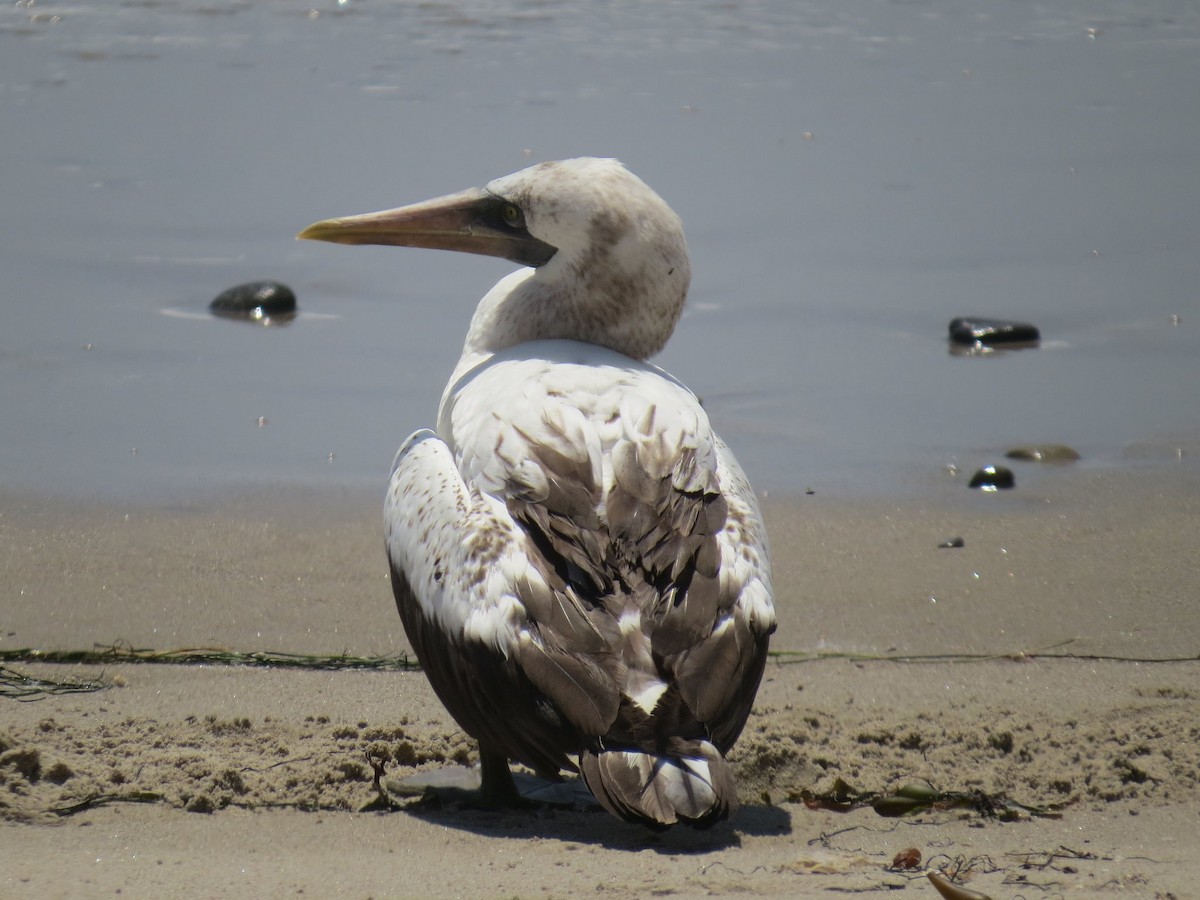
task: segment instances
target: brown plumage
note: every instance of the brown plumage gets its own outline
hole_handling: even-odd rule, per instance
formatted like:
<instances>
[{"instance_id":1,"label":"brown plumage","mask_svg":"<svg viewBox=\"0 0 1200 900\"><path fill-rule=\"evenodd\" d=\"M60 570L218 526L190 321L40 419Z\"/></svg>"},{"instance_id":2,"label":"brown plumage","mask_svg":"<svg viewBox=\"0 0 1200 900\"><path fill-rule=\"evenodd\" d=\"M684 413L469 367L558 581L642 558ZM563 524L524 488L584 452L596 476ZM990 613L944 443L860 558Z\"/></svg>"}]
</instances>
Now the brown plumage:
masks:
<instances>
[{"instance_id":1,"label":"brown plumage","mask_svg":"<svg viewBox=\"0 0 1200 900\"><path fill-rule=\"evenodd\" d=\"M332 240L434 246L499 255L536 265L504 278L481 302L439 412L438 434L420 430L405 442L395 459L385 512L393 588L404 626L438 696L459 724L479 741L485 791L493 800L516 799L505 761L519 760L550 779L577 769L600 802L613 814L657 828L683 821L704 828L737 808L735 780L725 758L749 715L775 625L765 533L751 487L693 395L672 377L641 360L664 344L679 316L690 273L680 221L652 191L613 160L572 160L536 166L473 192L385 213L319 223L304 235Z\"/></svg>"}]
</instances>

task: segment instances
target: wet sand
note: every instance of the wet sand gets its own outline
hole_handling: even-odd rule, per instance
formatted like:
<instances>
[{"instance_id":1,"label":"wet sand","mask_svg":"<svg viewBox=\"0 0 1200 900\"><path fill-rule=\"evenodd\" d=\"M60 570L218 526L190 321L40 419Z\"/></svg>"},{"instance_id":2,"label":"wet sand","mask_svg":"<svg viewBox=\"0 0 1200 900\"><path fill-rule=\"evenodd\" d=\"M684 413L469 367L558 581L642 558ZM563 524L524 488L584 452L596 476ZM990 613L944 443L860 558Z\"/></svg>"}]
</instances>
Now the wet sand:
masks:
<instances>
[{"instance_id":1,"label":"wet sand","mask_svg":"<svg viewBox=\"0 0 1200 900\"><path fill-rule=\"evenodd\" d=\"M887 869L897 852L916 847L926 864L962 873L971 888L998 898L1051 892L1189 896L1200 877L1200 608L1197 604L1200 484L1186 468L1148 471L1064 471L1008 494L985 496L964 488L935 493L938 502L815 496L766 500L776 566L780 629L755 711L733 755L744 805L736 820L703 833L679 829L658 836L590 811L486 812L451 806L363 811L376 797L366 750L390 757L390 775L471 760L473 748L440 707L419 672L322 672L223 666L10 664L24 674L46 678L99 678L114 686L100 692L50 696L32 703L0 698L0 892L5 896L348 896L775 895L906 887L918 896L936 896L918 872ZM280 491L172 509L58 504L9 494L0 500L5 601L0 648L79 649L122 642L159 651L198 646L313 654L394 655L407 649L387 585L376 498ZM832 792L840 780L860 791L885 793L911 781L1057 812L1004 822L973 809L928 809L901 819L880 817L869 806L841 814L804 804L802 794ZM950 537L963 537L961 549L938 549Z\"/></svg>"}]
</instances>

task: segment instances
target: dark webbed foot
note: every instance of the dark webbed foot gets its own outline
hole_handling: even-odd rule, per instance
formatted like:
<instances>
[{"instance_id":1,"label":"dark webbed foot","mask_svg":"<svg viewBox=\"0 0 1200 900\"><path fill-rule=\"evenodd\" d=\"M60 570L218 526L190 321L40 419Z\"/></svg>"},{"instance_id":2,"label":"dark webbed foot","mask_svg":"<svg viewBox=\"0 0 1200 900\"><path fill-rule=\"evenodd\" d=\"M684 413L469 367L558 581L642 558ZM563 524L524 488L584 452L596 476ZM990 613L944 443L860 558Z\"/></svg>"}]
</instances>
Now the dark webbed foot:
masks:
<instances>
[{"instance_id":1,"label":"dark webbed foot","mask_svg":"<svg viewBox=\"0 0 1200 900\"><path fill-rule=\"evenodd\" d=\"M484 751L481 747L479 767L457 766L417 773L402 779L384 778L381 783L388 796L398 801L419 798L483 809L533 809L541 806L587 808L597 804L580 780L553 781L526 773L512 774L505 755Z\"/></svg>"}]
</instances>

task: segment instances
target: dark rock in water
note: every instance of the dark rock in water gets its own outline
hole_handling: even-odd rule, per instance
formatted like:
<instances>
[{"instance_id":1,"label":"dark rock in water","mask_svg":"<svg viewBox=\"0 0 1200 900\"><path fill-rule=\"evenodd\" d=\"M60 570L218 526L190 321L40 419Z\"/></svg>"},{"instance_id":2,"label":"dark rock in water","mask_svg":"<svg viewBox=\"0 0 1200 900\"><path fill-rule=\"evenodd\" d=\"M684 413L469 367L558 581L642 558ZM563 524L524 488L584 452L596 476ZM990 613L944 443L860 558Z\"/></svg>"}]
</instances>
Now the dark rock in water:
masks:
<instances>
[{"instance_id":1,"label":"dark rock in water","mask_svg":"<svg viewBox=\"0 0 1200 900\"><path fill-rule=\"evenodd\" d=\"M989 465L978 470L973 476L968 487L991 491L1015 488L1015 479L1012 471L1005 467Z\"/></svg>"},{"instance_id":2,"label":"dark rock in water","mask_svg":"<svg viewBox=\"0 0 1200 900\"><path fill-rule=\"evenodd\" d=\"M951 319L949 326L949 337L954 342L967 345L982 344L986 345L1036 342L1040 340L1040 333L1036 327L1028 323L969 317Z\"/></svg>"},{"instance_id":3,"label":"dark rock in water","mask_svg":"<svg viewBox=\"0 0 1200 900\"><path fill-rule=\"evenodd\" d=\"M1054 463L1060 463L1077 461L1081 459L1080 454L1071 447L1057 444L1046 444L1013 448L1007 451L1005 456L1010 459L1028 461Z\"/></svg>"},{"instance_id":4,"label":"dark rock in water","mask_svg":"<svg viewBox=\"0 0 1200 900\"><path fill-rule=\"evenodd\" d=\"M282 283L270 281L257 281L234 286L222 292L210 304L210 312L219 316L261 322L272 320L285 321L295 316L297 307L295 295L291 289Z\"/></svg>"},{"instance_id":5,"label":"dark rock in water","mask_svg":"<svg viewBox=\"0 0 1200 900\"><path fill-rule=\"evenodd\" d=\"M942 542L938 544L938 549L944 549L961 548L965 546L965 540L961 537L954 537Z\"/></svg>"}]
</instances>

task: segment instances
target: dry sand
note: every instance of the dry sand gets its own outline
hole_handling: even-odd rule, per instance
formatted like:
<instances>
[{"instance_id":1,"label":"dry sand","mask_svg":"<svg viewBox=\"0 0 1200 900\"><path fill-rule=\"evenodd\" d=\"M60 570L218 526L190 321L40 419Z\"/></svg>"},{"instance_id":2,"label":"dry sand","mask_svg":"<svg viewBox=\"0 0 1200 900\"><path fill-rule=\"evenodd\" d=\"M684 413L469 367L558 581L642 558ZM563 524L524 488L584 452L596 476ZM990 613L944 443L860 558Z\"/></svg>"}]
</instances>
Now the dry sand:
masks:
<instances>
[{"instance_id":1,"label":"dry sand","mask_svg":"<svg viewBox=\"0 0 1200 900\"><path fill-rule=\"evenodd\" d=\"M0 696L0 897L144 896L706 896L747 893L780 896L904 889L914 896L937 896L918 871L889 870L894 855L909 848L993 898L1070 895L1195 896L1200 869L1200 479L1182 468L1141 472L1061 471L1008 494L984 496L955 484L932 489L936 502L811 496L767 502L776 566L780 627L769 666L755 711L733 755L745 806L733 822L706 832L649 833L593 811L487 812L451 806L362 811L376 798L367 749L386 755L393 775L470 760L474 747L455 729L418 672L325 672L219 666L9 664L20 673L41 678L102 678L113 688L23 702ZM13 496L0 497L0 565L4 573L0 648L84 649L118 642L158 650L203 646L316 654L393 655L407 648L390 599L375 500L287 494L169 509L67 504ZM922 778L940 790L1058 810L1059 817L1003 820L970 808L929 809L896 820L864 807L842 813L805 805L801 794L830 792L840 780L863 792L885 792ZM939 550L938 543L959 535L965 547Z\"/></svg>"}]
</instances>

